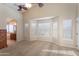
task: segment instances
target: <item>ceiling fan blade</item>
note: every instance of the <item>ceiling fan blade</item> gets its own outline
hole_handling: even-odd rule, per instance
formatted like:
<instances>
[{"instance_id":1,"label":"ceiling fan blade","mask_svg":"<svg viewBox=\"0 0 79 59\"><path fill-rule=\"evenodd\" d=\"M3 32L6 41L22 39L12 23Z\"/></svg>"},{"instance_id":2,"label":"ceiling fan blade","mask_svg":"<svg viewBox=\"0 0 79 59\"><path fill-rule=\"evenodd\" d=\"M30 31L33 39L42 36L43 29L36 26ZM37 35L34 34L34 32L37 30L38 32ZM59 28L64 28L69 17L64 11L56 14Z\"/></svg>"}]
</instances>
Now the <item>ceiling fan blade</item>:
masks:
<instances>
[{"instance_id":1,"label":"ceiling fan blade","mask_svg":"<svg viewBox=\"0 0 79 59\"><path fill-rule=\"evenodd\" d=\"M39 8L40 7L43 7L45 5L42 3L38 3Z\"/></svg>"},{"instance_id":2,"label":"ceiling fan blade","mask_svg":"<svg viewBox=\"0 0 79 59\"><path fill-rule=\"evenodd\" d=\"M21 11L22 10L22 6L20 5L17 7L19 8L18 11Z\"/></svg>"},{"instance_id":3,"label":"ceiling fan blade","mask_svg":"<svg viewBox=\"0 0 79 59\"><path fill-rule=\"evenodd\" d=\"M24 10L27 10L27 7L23 7Z\"/></svg>"}]
</instances>

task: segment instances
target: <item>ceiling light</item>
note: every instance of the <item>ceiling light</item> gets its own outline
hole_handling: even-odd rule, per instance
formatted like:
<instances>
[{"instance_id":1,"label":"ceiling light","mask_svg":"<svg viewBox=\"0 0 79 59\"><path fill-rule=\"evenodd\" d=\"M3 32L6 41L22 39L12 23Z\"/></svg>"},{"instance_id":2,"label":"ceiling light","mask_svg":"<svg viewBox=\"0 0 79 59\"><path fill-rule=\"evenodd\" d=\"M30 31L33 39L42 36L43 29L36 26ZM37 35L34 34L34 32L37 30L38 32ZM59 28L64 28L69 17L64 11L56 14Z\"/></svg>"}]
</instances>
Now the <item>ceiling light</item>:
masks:
<instances>
[{"instance_id":1,"label":"ceiling light","mask_svg":"<svg viewBox=\"0 0 79 59\"><path fill-rule=\"evenodd\" d=\"M28 9L32 7L32 4L28 3L27 4L26 2L25 7L29 8Z\"/></svg>"}]
</instances>

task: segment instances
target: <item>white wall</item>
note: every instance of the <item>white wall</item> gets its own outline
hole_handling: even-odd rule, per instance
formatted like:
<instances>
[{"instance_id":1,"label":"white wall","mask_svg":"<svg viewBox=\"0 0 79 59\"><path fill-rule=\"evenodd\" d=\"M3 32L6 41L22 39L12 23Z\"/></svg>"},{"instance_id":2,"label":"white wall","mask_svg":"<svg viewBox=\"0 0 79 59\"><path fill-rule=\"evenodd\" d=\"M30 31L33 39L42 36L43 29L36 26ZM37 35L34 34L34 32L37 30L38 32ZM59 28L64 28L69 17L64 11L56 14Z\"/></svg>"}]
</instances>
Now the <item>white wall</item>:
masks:
<instances>
[{"instance_id":1,"label":"white wall","mask_svg":"<svg viewBox=\"0 0 79 59\"><path fill-rule=\"evenodd\" d=\"M28 23L28 20L32 20L33 19L45 17L54 16L59 16L60 28L59 29L60 35L59 33L60 44L61 44L65 43L63 42L68 43L63 40L64 39L63 36L63 25L62 21L69 18L73 20L75 19L76 13L76 4L57 4L53 3L55 4L43 4L45 5L41 8L40 9L37 5L33 6L34 7L28 10L27 11L27 12L23 14L24 16L24 20L25 24ZM29 33L27 35L27 31L25 28L25 38L28 39L27 36ZM74 40L74 38L71 39ZM74 25L74 24L73 23L73 25ZM74 31L74 30L73 29L73 31Z\"/></svg>"},{"instance_id":2,"label":"white wall","mask_svg":"<svg viewBox=\"0 0 79 59\"><path fill-rule=\"evenodd\" d=\"M6 28L7 20L8 18L15 19L16 19L17 23L17 41L23 40L23 22L22 15L18 12L16 8L14 8L12 4L0 4L0 29L5 29Z\"/></svg>"},{"instance_id":3,"label":"white wall","mask_svg":"<svg viewBox=\"0 0 79 59\"><path fill-rule=\"evenodd\" d=\"M76 5L78 5L77 8L77 30L76 30L78 34L76 40L77 38L77 46L79 49L79 4Z\"/></svg>"}]
</instances>

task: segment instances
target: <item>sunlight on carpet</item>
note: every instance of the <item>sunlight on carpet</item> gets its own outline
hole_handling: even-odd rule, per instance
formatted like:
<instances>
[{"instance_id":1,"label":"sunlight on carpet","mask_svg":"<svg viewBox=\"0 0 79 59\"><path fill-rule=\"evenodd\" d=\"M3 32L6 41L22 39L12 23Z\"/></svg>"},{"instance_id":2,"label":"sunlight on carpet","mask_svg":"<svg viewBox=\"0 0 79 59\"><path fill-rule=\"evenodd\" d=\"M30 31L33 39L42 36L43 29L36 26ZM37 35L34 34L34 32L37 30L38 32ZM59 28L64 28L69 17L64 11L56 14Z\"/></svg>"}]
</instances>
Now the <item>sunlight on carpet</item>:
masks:
<instances>
[{"instance_id":1,"label":"sunlight on carpet","mask_svg":"<svg viewBox=\"0 0 79 59\"><path fill-rule=\"evenodd\" d=\"M68 55L77 56L73 50L51 50L45 49L41 51L43 52L47 52L48 54L48 52L52 53L61 54Z\"/></svg>"}]
</instances>

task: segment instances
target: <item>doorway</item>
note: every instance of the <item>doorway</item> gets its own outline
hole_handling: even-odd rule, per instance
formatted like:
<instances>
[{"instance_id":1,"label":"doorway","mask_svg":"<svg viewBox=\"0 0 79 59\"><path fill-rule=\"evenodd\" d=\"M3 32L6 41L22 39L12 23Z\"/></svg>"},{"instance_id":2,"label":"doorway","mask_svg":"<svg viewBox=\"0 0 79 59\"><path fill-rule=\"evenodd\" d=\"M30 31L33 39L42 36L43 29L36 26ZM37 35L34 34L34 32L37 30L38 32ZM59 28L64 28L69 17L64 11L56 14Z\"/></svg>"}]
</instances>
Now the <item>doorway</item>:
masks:
<instances>
[{"instance_id":1,"label":"doorway","mask_svg":"<svg viewBox=\"0 0 79 59\"><path fill-rule=\"evenodd\" d=\"M13 19L9 21L8 22L6 26L7 32L7 45L10 46L14 45L16 41L16 31L17 29L16 20Z\"/></svg>"}]
</instances>

